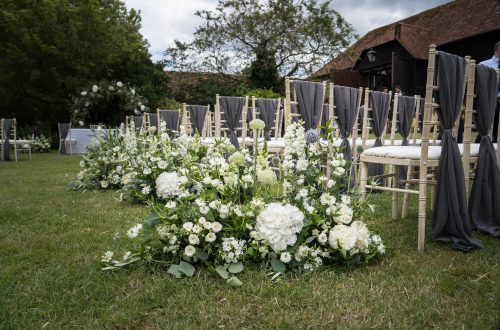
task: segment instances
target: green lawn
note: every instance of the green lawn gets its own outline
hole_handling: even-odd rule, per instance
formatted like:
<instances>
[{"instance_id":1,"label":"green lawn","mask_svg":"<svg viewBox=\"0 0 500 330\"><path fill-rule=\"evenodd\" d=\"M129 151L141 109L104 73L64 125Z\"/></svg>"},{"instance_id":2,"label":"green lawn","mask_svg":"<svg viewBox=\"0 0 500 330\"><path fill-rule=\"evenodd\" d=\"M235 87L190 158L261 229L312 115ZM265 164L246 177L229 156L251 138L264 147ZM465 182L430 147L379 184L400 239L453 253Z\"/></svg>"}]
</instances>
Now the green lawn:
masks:
<instances>
[{"instance_id":1,"label":"green lawn","mask_svg":"<svg viewBox=\"0 0 500 330\"><path fill-rule=\"evenodd\" d=\"M176 280L164 271L137 266L112 272L101 272L99 262L102 252L115 247L112 238L114 234L141 220L148 212L146 207L119 203L117 192L81 191L67 191L67 184L76 175L80 158L76 156L61 157L53 153L32 156L34 161L0 162L0 329L117 328L331 328L457 328L500 329L500 240L478 234L486 248L468 253L457 252L444 245L431 242L428 229L426 254L417 254L416 197L413 201L409 220L390 220L390 194L374 194L371 198L377 209L374 218L366 221L372 228L380 232L388 247L388 254L380 261L350 270L325 269L301 276L288 275L277 284L269 281L264 270L258 268L246 270L240 277L245 286L238 288L229 287L215 275L203 269L191 279Z\"/></svg>"}]
</instances>

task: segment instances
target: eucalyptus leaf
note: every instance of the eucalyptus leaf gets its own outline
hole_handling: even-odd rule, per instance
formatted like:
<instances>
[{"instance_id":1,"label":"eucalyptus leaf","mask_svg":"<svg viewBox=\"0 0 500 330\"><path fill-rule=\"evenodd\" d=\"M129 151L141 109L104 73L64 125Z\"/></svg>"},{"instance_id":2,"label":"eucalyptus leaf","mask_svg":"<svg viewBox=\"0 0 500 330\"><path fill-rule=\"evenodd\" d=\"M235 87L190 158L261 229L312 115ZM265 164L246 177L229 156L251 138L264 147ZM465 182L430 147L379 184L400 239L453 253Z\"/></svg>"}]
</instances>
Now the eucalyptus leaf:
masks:
<instances>
[{"instance_id":1,"label":"eucalyptus leaf","mask_svg":"<svg viewBox=\"0 0 500 330\"><path fill-rule=\"evenodd\" d=\"M168 270L167 272L172 275L176 277L177 278L181 278L182 276L182 274L179 269L179 265L171 265Z\"/></svg>"},{"instance_id":2,"label":"eucalyptus leaf","mask_svg":"<svg viewBox=\"0 0 500 330\"><path fill-rule=\"evenodd\" d=\"M305 240L305 242L306 244L311 243L314 239L316 237L311 236L309 237Z\"/></svg>"},{"instance_id":3,"label":"eucalyptus leaf","mask_svg":"<svg viewBox=\"0 0 500 330\"><path fill-rule=\"evenodd\" d=\"M189 263L182 261L181 261L179 265L179 271L183 273L185 275L189 277L192 277L194 274L195 270L194 266Z\"/></svg>"},{"instance_id":4,"label":"eucalyptus leaf","mask_svg":"<svg viewBox=\"0 0 500 330\"><path fill-rule=\"evenodd\" d=\"M147 217L145 221L148 227L153 228L155 228L159 223L160 225L160 218L161 218L157 213L153 211Z\"/></svg>"},{"instance_id":5,"label":"eucalyptus leaf","mask_svg":"<svg viewBox=\"0 0 500 330\"><path fill-rule=\"evenodd\" d=\"M237 287L242 286L243 283L235 276L233 276L227 280L227 283L232 286L236 286Z\"/></svg>"},{"instance_id":6,"label":"eucalyptus leaf","mask_svg":"<svg viewBox=\"0 0 500 330\"><path fill-rule=\"evenodd\" d=\"M243 270L244 267L241 261L240 262L234 263L229 264L227 269L229 272L234 274L239 273Z\"/></svg>"},{"instance_id":7,"label":"eucalyptus leaf","mask_svg":"<svg viewBox=\"0 0 500 330\"><path fill-rule=\"evenodd\" d=\"M282 261L278 259L273 257L272 259L271 257L271 266L273 270L277 273L284 273L286 270L286 266Z\"/></svg>"},{"instance_id":8,"label":"eucalyptus leaf","mask_svg":"<svg viewBox=\"0 0 500 330\"><path fill-rule=\"evenodd\" d=\"M196 255L200 260L207 261L208 259L208 253L205 251L199 248L196 248Z\"/></svg>"},{"instance_id":9,"label":"eucalyptus leaf","mask_svg":"<svg viewBox=\"0 0 500 330\"><path fill-rule=\"evenodd\" d=\"M227 270L227 265L225 266L220 265L215 268L216 271L222 278L227 280L229 278L229 274Z\"/></svg>"}]
</instances>

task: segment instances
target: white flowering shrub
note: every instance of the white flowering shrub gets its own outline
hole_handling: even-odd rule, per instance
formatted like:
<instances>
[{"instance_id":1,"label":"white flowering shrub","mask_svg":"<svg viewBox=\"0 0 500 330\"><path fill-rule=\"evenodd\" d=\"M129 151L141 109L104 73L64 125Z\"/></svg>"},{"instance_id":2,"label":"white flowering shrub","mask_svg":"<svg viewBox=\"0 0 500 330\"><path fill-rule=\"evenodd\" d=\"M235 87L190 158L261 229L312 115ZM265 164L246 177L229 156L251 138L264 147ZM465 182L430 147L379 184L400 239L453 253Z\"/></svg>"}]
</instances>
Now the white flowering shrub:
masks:
<instances>
[{"instance_id":1,"label":"white flowering shrub","mask_svg":"<svg viewBox=\"0 0 500 330\"><path fill-rule=\"evenodd\" d=\"M101 258L107 269L113 269L139 261L168 266L168 272L177 277L192 276L195 270L194 265L203 264L212 268L231 285L241 285L235 275L243 270L244 265L251 262L270 265L276 275L289 271L311 271L319 267L342 263L350 265L367 261L386 252L380 237L370 231L362 221L363 215L368 208L362 206L355 192L346 190L346 170L349 165L342 157L342 150L334 148L328 151L311 132L308 141L300 122L288 126L285 136L286 147L282 158L270 157L265 147L254 146L254 154L245 149L236 151L226 139L202 141L199 137L189 137L183 134L173 138L165 134L160 126L158 134L125 132L118 145L108 140L94 148L103 150L87 156L85 167L100 175L92 178L93 186L104 187L100 182L118 174L118 178L107 185L120 188L123 194L148 204L152 212L145 221L130 228L122 238L125 249L123 258L113 251L106 252ZM97 171L98 166L110 166L105 170Z\"/></svg>"},{"instance_id":2,"label":"white flowering shrub","mask_svg":"<svg viewBox=\"0 0 500 330\"><path fill-rule=\"evenodd\" d=\"M147 100L136 92L135 88L119 81L113 81L109 82L104 80L98 83L88 87L87 89L82 90L79 94L72 97L71 114L71 120L73 124L81 126L88 120L93 109L97 104L109 102L109 100L115 99L119 100L119 106L122 112L139 115L148 110L148 107L146 106Z\"/></svg>"}]
</instances>

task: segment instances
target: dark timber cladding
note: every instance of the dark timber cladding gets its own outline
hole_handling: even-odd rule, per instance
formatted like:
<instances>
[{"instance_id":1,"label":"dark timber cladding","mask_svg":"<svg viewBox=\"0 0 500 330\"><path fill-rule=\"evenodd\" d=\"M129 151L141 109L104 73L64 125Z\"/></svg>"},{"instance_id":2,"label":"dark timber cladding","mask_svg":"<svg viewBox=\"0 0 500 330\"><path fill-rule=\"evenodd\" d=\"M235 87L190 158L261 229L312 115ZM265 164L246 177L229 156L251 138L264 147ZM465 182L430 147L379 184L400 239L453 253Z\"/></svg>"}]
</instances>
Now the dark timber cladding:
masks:
<instances>
[{"instance_id":1,"label":"dark timber cladding","mask_svg":"<svg viewBox=\"0 0 500 330\"><path fill-rule=\"evenodd\" d=\"M399 84L406 94L424 94L425 86L428 46L433 43L437 45L437 49L463 56L470 55L478 62L490 58L493 53L493 45L500 40L500 0L456 0L382 27L372 30L322 68L308 78L312 80L331 80L337 84L355 87L369 87L375 90L380 90L384 87L392 89ZM367 54L372 48L375 52L375 60L369 61Z\"/></svg>"}]
</instances>

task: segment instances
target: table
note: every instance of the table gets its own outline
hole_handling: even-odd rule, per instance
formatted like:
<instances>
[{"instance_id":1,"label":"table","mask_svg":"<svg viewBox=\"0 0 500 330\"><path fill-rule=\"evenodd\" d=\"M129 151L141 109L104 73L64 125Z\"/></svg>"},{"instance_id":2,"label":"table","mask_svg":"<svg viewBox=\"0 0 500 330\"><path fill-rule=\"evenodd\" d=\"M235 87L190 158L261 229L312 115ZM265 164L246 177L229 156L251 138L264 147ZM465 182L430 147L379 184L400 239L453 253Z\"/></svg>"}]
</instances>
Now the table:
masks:
<instances>
[{"instance_id":1,"label":"table","mask_svg":"<svg viewBox=\"0 0 500 330\"><path fill-rule=\"evenodd\" d=\"M66 139L67 143L66 150L67 154L70 154L71 149L73 154L86 154L86 146L91 143L96 136L106 137L110 131L107 129L89 129L75 128L71 128L68 133Z\"/></svg>"}]
</instances>

